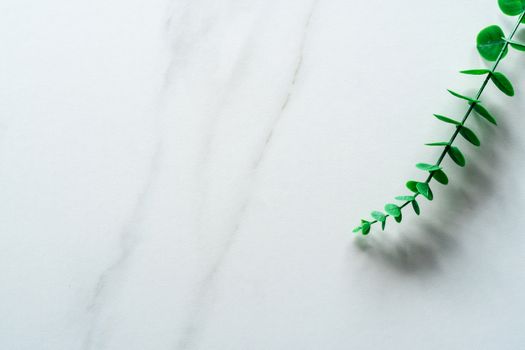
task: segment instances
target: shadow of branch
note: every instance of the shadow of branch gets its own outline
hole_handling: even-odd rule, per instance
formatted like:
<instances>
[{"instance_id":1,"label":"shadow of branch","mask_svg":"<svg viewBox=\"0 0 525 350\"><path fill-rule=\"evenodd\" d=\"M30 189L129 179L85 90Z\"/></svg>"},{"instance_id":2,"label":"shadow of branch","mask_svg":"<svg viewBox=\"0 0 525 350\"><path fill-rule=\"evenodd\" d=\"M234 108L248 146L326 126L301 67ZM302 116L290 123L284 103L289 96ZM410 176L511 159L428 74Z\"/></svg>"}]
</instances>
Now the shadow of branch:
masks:
<instances>
[{"instance_id":1,"label":"shadow of branch","mask_svg":"<svg viewBox=\"0 0 525 350\"><path fill-rule=\"evenodd\" d=\"M401 227L398 235L390 235L386 232L373 232L368 236L357 236L350 248L364 252L371 262L388 267L400 273L409 274L428 274L439 270L440 259L446 258L458 250L458 233L463 225L468 223L467 217L494 194L494 181L504 165L502 155L509 143L500 142L503 138L508 142L512 135L507 123L501 123L497 129L473 116L469 123L476 129L483 143L480 149L471 150L467 166L459 171L452 171L455 175L448 186L439 192L441 198L436 198L431 218L424 216L425 212L409 226ZM475 236L467 237L460 236L462 240L475 239ZM456 166L451 162L447 162L445 166L449 168ZM469 146L463 145L464 149Z\"/></svg>"}]
</instances>

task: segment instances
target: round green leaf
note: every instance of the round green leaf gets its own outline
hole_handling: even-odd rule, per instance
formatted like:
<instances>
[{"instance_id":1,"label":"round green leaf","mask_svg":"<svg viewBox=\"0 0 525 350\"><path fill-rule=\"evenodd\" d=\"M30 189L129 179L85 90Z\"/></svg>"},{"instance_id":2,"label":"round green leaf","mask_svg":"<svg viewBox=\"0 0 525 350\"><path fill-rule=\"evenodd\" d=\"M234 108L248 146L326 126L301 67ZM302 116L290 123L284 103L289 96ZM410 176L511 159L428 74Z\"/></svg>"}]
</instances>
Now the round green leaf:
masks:
<instances>
[{"instance_id":1,"label":"round green leaf","mask_svg":"<svg viewBox=\"0 0 525 350\"><path fill-rule=\"evenodd\" d=\"M433 143L427 143L424 145L429 146L447 146L450 144L447 142L435 142Z\"/></svg>"},{"instance_id":2,"label":"round green leaf","mask_svg":"<svg viewBox=\"0 0 525 350\"><path fill-rule=\"evenodd\" d=\"M426 171L430 171L428 172L435 171L441 169L441 167L437 165L435 165L424 163L419 163L415 165L417 166L416 167L421 170Z\"/></svg>"},{"instance_id":3,"label":"round green leaf","mask_svg":"<svg viewBox=\"0 0 525 350\"><path fill-rule=\"evenodd\" d=\"M368 235L370 231L371 226L370 223L365 221L365 222L362 223L362 234L364 235Z\"/></svg>"},{"instance_id":4,"label":"round green leaf","mask_svg":"<svg viewBox=\"0 0 525 350\"><path fill-rule=\"evenodd\" d=\"M520 14L524 12L525 10L525 0L498 0L498 2L499 6L503 13L510 16L515 16Z\"/></svg>"},{"instance_id":5,"label":"round green leaf","mask_svg":"<svg viewBox=\"0 0 525 350\"><path fill-rule=\"evenodd\" d=\"M421 182L417 184L417 188L419 193L429 200L432 200L433 198L433 194L428 184L424 182Z\"/></svg>"},{"instance_id":6,"label":"round green leaf","mask_svg":"<svg viewBox=\"0 0 525 350\"><path fill-rule=\"evenodd\" d=\"M406 183L406 187L411 191L415 193L418 193L417 188L417 182L415 181L409 181Z\"/></svg>"},{"instance_id":7,"label":"round green leaf","mask_svg":"<svg viewBox=\"0 0 525 350\"><path fill-rule=\"evenodd\" d=\"M505 45L504 34L503 30L497 25L493 25L483 29L478 35L477 38L477 47L478 51L483 58L489 61L496 61L499 56L501 51L505 48L505 50L502 55L502 58L505 57L508 51L508 47Z\"/></svg>"},{"instance_id":8,"label":"round green leaf","mask_svg":"<svg viewBox=\"0 0 525 350\"><path fill-rule=\"evenodd\" d=\"M414 210L417 215L420 215L420 208L418 202L415 200L412 201L412 206Z\"/></svg>"},{"instance_id":9,"label":"round green leaf","mask_svg":"<svg viewBox=\"0 0 525 350\"><path fill-rule=\"evenodd\" d=\"M394 204L387 204L386 203L385 208L386 213L387 213L395 218L401 215L401 211L400 207Z\"/></svg>"},{"instance_id":10,"label":"round green leaf","mask_svg":"<svg viewBox=\"0 0 525 350\"><path fill-rule=\"evenodd\" d=\"M518 42L505 38L505 41L510 44L511 47L519 51L525 51L525 44L520 42ZM524 20L525 22L525 19ZM522 22L523 24L523 21Z\"/></svg>"},{"instance_id":11,"label":"round green leaf","mask_svg":"<svg viewBox=\"0 0 525 350\"><path fill-rule=\"evenodd\" d=\"M399 215L400 216L394 217L394 220L398 223L400 223L402 220L402 216L401 211Z\"/></svg>"},{"instance_id":12,"label":"round green leaf","mask_svg":"<svg viewBox=\"0 0 525 350\"><path fill-rule=\"evenodd\" d=\"M452 124L457 125L461 125L461 123L460 122L447 117L442 115L434 114L435 117L441 121Z\"/></svg>"},{"instance_id":13,"label":"round green leaf","mask_svg":"<svg viewBox=\"0 0 525 350\"><path fill-rule=\"evenodd\" d=\"M394 198L397 200L404 201L410 201L414 200L414 196L398 196Z\"/></svg>"},{"instance_id":14,"label":"round green leaf","mask_svg":"<svg viewBox=\"0 0 525 350\"><path fill-rule=\"evenodd\" d=\"M373 211L371 214L372 217L376 220L380 222L386 220L386 216L381 212L377 211Z\"/></svg>"},{"instance_id":15,"label":"round green leaf","mask_svg":"<svg viewBox=\"0 0 525 350\"><path fill-rule=\"evenodd\" d=\"M466 70L460 71L460 73L470 75L483 75L487 74L491 72L489 69L473 69L471 70Z\"/></svg>"},{"instance_id":16,"label":"round green leaf","mask_svg":"<svg viewBox=\"0 0 525 350\"><path fill-rule=\"evenodd\" d=\"M511 47L519 51L525 51L525 44L516 42L509 41Z\"/></svg>"},{"instance_id":17,"label":"round green leaf","mask_svg":"<svg viewBox=\"0 0 525 350\"><path fill-rule=\"evenodd\" d=\"M472 130L464 126L463 126L459 129L459 133L468 141L474 145L479 147L480 145L480 141L479 139Z\"/></svg>"},{"instance_id":18,"label":"round green leaf","mask_svg":"<svg viewBox=\"0 0 525 350\"><path fill-rule=\"evenodd\" d=\"M498 89L499 89L504 93L509 96L514 96L514 89L511 83L507 77L503 74L499 72L496 72L491 75L491 79Z\"/></svg>"},{"instance_id":19,"label":"round green leaf","mask_svg":"<svg viewBox=\"0 0 525 350\"><path fill-rule=\"evenodd\" d=\"M470 97L460 94L452 90L448 89L447 90L448 92L455 97L465 100L471 103L478 103L479 101Z\"/></svg>"},{"instance_id":20,"label":"round green leaf","mask_svg":"<svg viewBox=\"0 0 525 350\"><path fill-rule=\"evenodd\" d=\"M433 174L433 178L440 183L444 185L447 185L449 181L447 176L444 171L440 169L441 170L434 171Z\"/></svg>"},{"instance_id":21,"label":"round green leaf","mask_svg":"<svg viewBox=\"0 0 525 350\"><path fill-rule=\"evenodd\" d=\"M495 125L497 125L497 121L496 120L486 108L479 103L475 103L473 108L476 113L480 116L484 118L491 123Z\"/></svg>"},{"instance_id":22,"label":"round green leaf","mask_svg":"<svg viewBox=\"0 0 525 350\"><path fill-rule=\"evenodd\" d=\"M465 159L459 148L455 147L456 146L452 146L448 149L448 153L452 160L458 165L462 167L464 167L466 163Z\"/></svg>"}]
</instances>

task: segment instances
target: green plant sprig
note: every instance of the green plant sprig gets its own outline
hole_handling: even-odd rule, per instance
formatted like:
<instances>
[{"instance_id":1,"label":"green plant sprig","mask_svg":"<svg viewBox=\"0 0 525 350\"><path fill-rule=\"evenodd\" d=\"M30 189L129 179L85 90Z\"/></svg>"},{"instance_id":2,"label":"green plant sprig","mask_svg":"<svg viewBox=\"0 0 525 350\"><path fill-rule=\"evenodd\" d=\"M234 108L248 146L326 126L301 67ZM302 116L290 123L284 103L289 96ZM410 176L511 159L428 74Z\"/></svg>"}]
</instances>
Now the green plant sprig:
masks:
<instances>
[{"instance_id":1,"label":"green plant sprig","mask_svg":"<svg viewBox=\"0 0 525 350\"><path fill-rule=\"evenodd\" d=\"M422 182L412 180L407 182L406 186L413 194L394 197L404 203L400 205L389 203L384 206L385 213L376 210L371 213L372 221L361 219L361 225L355 228L353 232L360 232L364 235L369 235L372 225L379 223L384 231L388 217L393 217L398 224L402 221L402 209L411 204L415 213L420 216L420 208L416 198L421 195L428 200L433 200L433 194L430 185L432 179L446 186L449 180L441 165L447 154L459 167L464 167L466 163L465 157L458 147L452 145L459 134L473 145L479 147L481 143L479 139L471 129L464 125L474 110L478 116L497 126L497 121L482 103L480 99L488 83L492 81L497 88L508 96L514 96L514 89L509 79L502 73L496 70L503 58L507 55L509 46L519 51L525 51L525 43L512 41L521 24L525 22L525 0L497 0L501 11L510 16L520 16L508 39L500 27L496 25L489 26L480 31L477 37L477 48L480 55L488 61L494 62L491 69L478 69L464 70L459 73L470 75L487 75L474 98L462 95L452 90L447 90L451 95L466 102L468 107L462 119L458 121L442 115L434 114L438 120L455 126L455 130L448 142L446 141L427 143L426 146L437 147L444 147L435 164L420 163L416 164L417 168L429 173L426 180Z\"/></svg>"}]
</instances>

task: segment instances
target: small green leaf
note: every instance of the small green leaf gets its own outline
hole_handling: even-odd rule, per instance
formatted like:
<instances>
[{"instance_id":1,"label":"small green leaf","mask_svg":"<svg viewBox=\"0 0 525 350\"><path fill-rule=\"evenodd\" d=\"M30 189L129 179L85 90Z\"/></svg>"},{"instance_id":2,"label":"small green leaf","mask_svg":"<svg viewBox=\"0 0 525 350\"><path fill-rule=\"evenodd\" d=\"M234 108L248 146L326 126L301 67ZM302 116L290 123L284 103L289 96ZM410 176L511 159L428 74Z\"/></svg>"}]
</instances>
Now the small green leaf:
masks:
<instances>
[{"instance_id":1,"label":"small green leaf","mask_svg":"<svg viewBox=\"0 0 525 350\"><path fill-rule=\"evenodd\" d=\"M464 126L462 126L461 128L460 126L459 132L465 139L474 145L479 147L480 145L480 141L479 139L472 130Z\"/></svg>"},{"instance_id":2,"label":"small green leaf","mask_svg":"<svg viewBox=\"0 0 525 350\"><path fill-rule=\"evenodd\" d=\"M395 217L394 216L394 220L398 223L400 223L402 220L402 213L400 212L399 216Z\"/></svg>"},{"instance_id":3,"label":"small green leaf","mask_svg":"<svg viewBox=\"0 0 525 350\"><path fill-rule=\"evenodd\" d=\"M456 125L461 125L461 123L460 122L447 117L442 115L434 114L435 117L440 120L444 122Z\"/></svg>"},{"instance_id":4,"label":"small green leaf","mask_svg":"<svg viewBox=\"0 0 525 350\"><path fill-rule=\"evenodd\" d=\"M495 125L497 125L497 121L496 120L490 113L486 108L479 103L475 103L473 108L476 113L480 116L484 118L491 123Z\"/></svg>"},{"instance_id":5,"label":"small green leaf","mask_svg":"<svg viewBox=\"0 0 525 350\"><path fill-rule=\"evenodd\" d=\"M418 215L420 215L420 208L418 202L415 200L412 201L412 206L414 210L414 212Z\"/></svg>"},{"instance_id":6,"label":"small green leaf","mask_svg":"<svg viewBox=\"0 0 525 350\"><path fill-rule=\"evenodd\" d=\"M417 188L417 182L411 180L406 183L406 187L411 191L415 193L418 193Z\"/></svg>"},{"instance_id":7,"label":"small green leaf","mask_svg":"<svg viewBox=\"0 0 525 350\"><path fill-rule=\"evenodd\" d=\"M433 143L427 143L424 145L429 146L447 146L450 144L447 142L435 142Z\"/></svg>"},{"instance_id":8,"label":"small green leaf","mask_svg":"<svg viewBox=\"0 0 525 350\"><path fill-rule=\"evenodd\" d=\"M368 235L370 231L371 225L368 221L362 220L362 234L364 235Z\"/></svg>"},{"instance_id":9,"label":"small green leaf","mask_svg":"<svg viewBox=\"0 0 525 350\"><path fill-rule=\"evenodd\" d=\"M511 47L519 51L525 51L525 44L523 43L518 42L506 39L503 39L508 43L509 43Z\"/></svg>"},{"instance_id":10,"label":"small green leaf","mask_svg":"<svg viewBox=\"0 0 525 350\"><path fill-rule=\"evenodd\" d=\"M509 96L514 96L514 89L511 83L505 75L499 72L496 72L491 75L491 79L498 89L499 89L504 93Z\"/></svg>"},{"instance_id":11,"label":"small green leaf","mask_svg":"<svg viewBox=\"0 0 525 350\"><path fill-rule=\"evenodd\" d=\"M395 197L396 200L405 201L410 201L414 200L415 197L413 196L399 196Z\"/></svg>"},{"instance_id":12,"label":"small green leaf","mask_svg":"<svg viewBox=\"0 0 525 350\"><path fill-rule=\"evenodd\" d=\"M433 194L428 184L424 182L421 182L417 184L417 188L419 193L429 200L432 200L433 198Z\"/></svg>"},{"instance_id":13,"label":"small green leaf","mask_svg":"<svg viewBox=\"0 0 525 350\"><path fill-rule=\"evenodd\" d=\"M434 171L433 174L433 178L440 183L444 185L447 185L449 181L447 176L444 171L440 169L441 170Z\"/></svg>"},{"instance_id":14,"label":"small green leaf","mask_svg":"<svg viewBox=\"0 0 525 350\"><path fill-rule=\"evenodd\" d=\"M501 52L504 48L501 58L505 57L508 51L508 47L506 47L504 39L505 35L503 31L500 27L496 25L491 26L487 27L480 31L477 37L477 47L478 51L483 58L489 61L496 61L500 55Z\"/></svg>"},{"instance_id":15,"label":"small green leaf","mask_svg":"<svg viewBox=\"0 0 525 350\"><path fill-rule=\"evenodd\" d=\"M473 69L471 70L466 70L460 71L460 73L470 75L483 75L487 74L491 72L489 69Z\"/></svg>"},{"instance_id":16,"label":"small green leaf","mask_svg":"<svg viewBox=\"0 0 525 350\"><path fill-rule=\"evenodd\" d=\"M401 215L401 211L400 207L395 204L387 204L386 203L385 208L386 213L390 215L395 218Z\"/></svg>"},{"instance_id":17,"label":"small green leaf","mask_svg":"<svg viewBox=\"0 0 525 350\"><path fill-rule=\"evenodd\" d=\"M462 99L472 103L477 103L481 101L465 96L460 94L456 92L449 89L446 90L452 95L460 99Z\"/></svg>"},{"instance_id":18,"label":"small green leaf","mask_svg":"<svg viewBox=\"0 0 525 350\"><path fill-rule=\"evenodd\" d=\"M385 221L386 219L386 217L384 213L377 211L373 211L371 214L372 217L376 220L380 222Z\"/></svg>"},{"instance_id":19,"label":"small green leaf","mask_svg":"<svg viewBox=\"0 0 525 350\"><path fill-rule=\"evenodd\" d=\"M362 227L363 226L359 226L359 227L354 228L352 232L355 233L361 231Z\"/></svg>"},{"instance_id":20,"label":"small green leaf","mask_svg":"<svg viewBox=\"0 0 525 350\"><path fill-rule=\"evenodd\" d=\"M512 42L514 43L510 43L510 46L515 49L519 51L525 51L525 45L521 43Z\"/></svg>"},{"instance_id":21,"label":"small green leaf","mask_svg":"<svg viewBox=\"0 0 525 350\"><path fill-rule=\"evenodd\" d=\"M381 226L383 232L384 231L386 226L386 220L385 220L381 222Z\"/></svg>"},{"instance_id":22,"label":"small green leaf","mask_svg":"<svg viewBox=\"0 0 525 350\"><path fill-rule=\"evenodd\" d=\"M525 0L498 0L498 2L499 6L503 13L510 16L515 16L520 14L524 12L525 10Z\"/></svg>"},{"instance_id":23,"label":"small green leaf","mask_svg":"<svg viewBox=\"0 0 525 350\"><path fill-rule=\"evenodd\" d=\"M419 163L415 165L417 166L416 167L421 170L425 171L429 171L430 172L435 171L441 169L441 167L437 165L435 165L424 163Z\"/></svg>"},{"instance_id":24,"label":"small green leaf","mask_svg":"<svg viewBox=\"0 0 525 350\"><path fill-rule=\"evenodd\" d=\"M462 167L464 167L466 163L465 159L459 148L455 147L456 146L452 146L448 149L448 153L452 160L458 165Z\"/></svg>"}]
</instances>

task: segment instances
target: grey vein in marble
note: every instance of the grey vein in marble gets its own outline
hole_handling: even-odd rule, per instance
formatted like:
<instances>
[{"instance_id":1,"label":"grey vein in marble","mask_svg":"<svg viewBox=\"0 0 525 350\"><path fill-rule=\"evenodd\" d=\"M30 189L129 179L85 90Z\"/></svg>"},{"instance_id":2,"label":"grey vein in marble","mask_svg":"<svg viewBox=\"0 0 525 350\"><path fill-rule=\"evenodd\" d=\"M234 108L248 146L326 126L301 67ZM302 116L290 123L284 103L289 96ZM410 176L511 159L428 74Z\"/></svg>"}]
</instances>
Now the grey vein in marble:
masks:
<instances>
[{"instance_id":1,"label":"grey vein in marble","mask_svg":"<svg viewBox=\"0 0 525 350\"><path fill-rule=\"evenodd\" d=\"M244 216L248 209L251 198L251 192L246 195L238 212L236 222L230 234L227 235L227 239L223 244L223 248L201 281L193 303L192 311L175 349L180 350L192 350L197 344L197 337L205 319L206 310L211 306L211 294L221 269L235 241L240 229ZM294 67L292 77L283 102L279 110L278 114L274 119L266 136L264 142L252 167L252 176L256 176L258 168L262 162L273 137L274 130L279 123L290 101L302 67L306 40L312 17L318 0L314 0L308 13L300 40L296 63Z\"/></svg>"}]
</instances>

